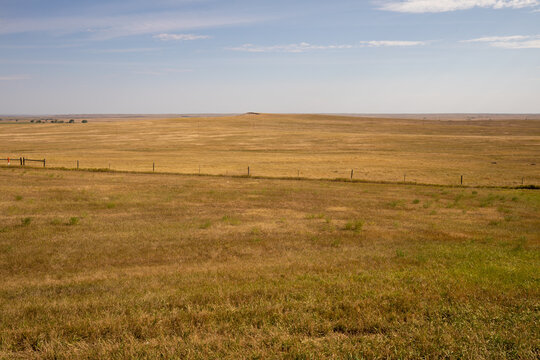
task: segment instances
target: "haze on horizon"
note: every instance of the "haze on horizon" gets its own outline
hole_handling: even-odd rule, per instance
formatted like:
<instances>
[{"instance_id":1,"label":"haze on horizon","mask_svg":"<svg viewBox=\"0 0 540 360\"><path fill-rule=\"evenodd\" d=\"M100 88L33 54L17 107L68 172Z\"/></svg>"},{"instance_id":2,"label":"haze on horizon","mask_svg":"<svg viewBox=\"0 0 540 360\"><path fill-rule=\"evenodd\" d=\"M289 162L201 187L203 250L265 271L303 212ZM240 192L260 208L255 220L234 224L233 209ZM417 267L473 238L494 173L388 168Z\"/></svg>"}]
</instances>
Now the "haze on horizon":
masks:
<instances>
[{"instance_id":1,"label":"haze on horizon","mask_svg":"<svg viewBox=\"0 0 540 360\"><path fill-rule=\"evenodd\" d=\"M237 113L248 111L301 113L540 113L540 0L407 0L339 1L305 0L291 1L235 0L230 1L204 0L92 0L5 0L0 3L0 114L130 113Z\"/></svg>"}]
</instances>

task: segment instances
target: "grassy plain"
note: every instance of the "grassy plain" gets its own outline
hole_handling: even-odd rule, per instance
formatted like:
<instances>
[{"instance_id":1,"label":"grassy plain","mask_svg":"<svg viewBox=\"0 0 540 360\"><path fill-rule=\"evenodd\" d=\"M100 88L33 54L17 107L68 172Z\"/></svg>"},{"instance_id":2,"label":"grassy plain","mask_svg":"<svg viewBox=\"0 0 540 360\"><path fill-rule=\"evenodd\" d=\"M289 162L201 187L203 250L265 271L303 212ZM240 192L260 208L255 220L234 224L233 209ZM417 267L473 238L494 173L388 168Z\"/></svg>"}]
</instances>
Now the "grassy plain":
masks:
<instances>
[{"instance_id":1,"label":"grassy plain","mask_svg":"<svg viewBox=\"0 0 540 360\"><path fill-rule=\"evenodd\" d=\"M152 171L152 163L156 162L156 172L198 173L213 174L245 174L249 165L253 175L280 177L349 178L351 169L355 171L354 178L377 181L407 181L425 183L458 184L463 174L465 184L511 186L526 184L540 185L540 120L510 119L499 116L492 120L455 121L443 117L438 120L360 118L348 116L262 114L201 118L188 117L160 119L150 117L113 119L90 119L88 124L62 124L0 123L0 158L13 157L46 158L49 166L74 168L78 159L82 168L110 168L119 170Z\"/></svg>"},{"instance_id":2,"label":"grassy plain","mask_svg":"<svg viewBox=\"0 0 540 360\"><path fill-rule=\"evenodd\" d=\"M402 358L537 359L540 355L540 194L537 190L432 186L131 173L99 172L0 167L0 358L42 359L103 358L255 358ZM46 158L48 166L74 168L78 159L82 168L111 168L115 170L151 171L153 161L158 172L199 173L244 175L249 165L252 175L275 177L348 178L353 168L357 179L397 182L404 180L422 183L457 185L462 174L466 185L514 186L524 184L540 185L540 121L521 119L458 121L454 119L381 119L340 116L263 114L216 117L90 119L88 124L0 123L0 157Z\"/></svg>"},{"instance_id":3,"label":"grassy plain","mask_svg":"<svg viewBox=\"0 0 540 360\"><path fill-rule=\"evenodd\" d=\"M218 358L233 359L392 358L537 359L540 354L540 237L540 193L534 190L452 188L425 186L114 173L7 168L0 169L0 358L42 359L103 358ZM69 155L61 149L79 148L81 157L89 146L81 139L102 139L103 154L121 154L125 146L125 156L140 154L145 141L149 153L162 152L146 133L138 144L130 143L137 129L153 129L149 123L127 123L132 132L114 137L99 136L120 124L91 124L77 140L68 136L76 128L47 128L50 143L24 143L24 132L33 133L23 125L9 147L20 143L21 149ZM514 152L514 158L523 160L533 152L530 132L520 135L525 145ZM327 160L336 155L330 151L336 125L332 123L326 138ZM154 123L164 140L163 128L174 128L183 122ZM190 142L171 141L170 156ZM494 151L506 141L498 138L485 145ZM217 138L214 151L235 141ZM436 131L434 137L421 137L438 149ZM361 140L373 144L383 138L365 136ZM249 139L241 148L258 147ZM344 144L357 144L355 133ZM459 150L463 164L470 157ZM420 149L410 137L409 147ZM510 158L500 155L501 166ZM392 135L380 135L391 142ZM253 151L263 158L269 154ZM464 144L474 140L465 136Z\"/></svg>"}]
</instances>

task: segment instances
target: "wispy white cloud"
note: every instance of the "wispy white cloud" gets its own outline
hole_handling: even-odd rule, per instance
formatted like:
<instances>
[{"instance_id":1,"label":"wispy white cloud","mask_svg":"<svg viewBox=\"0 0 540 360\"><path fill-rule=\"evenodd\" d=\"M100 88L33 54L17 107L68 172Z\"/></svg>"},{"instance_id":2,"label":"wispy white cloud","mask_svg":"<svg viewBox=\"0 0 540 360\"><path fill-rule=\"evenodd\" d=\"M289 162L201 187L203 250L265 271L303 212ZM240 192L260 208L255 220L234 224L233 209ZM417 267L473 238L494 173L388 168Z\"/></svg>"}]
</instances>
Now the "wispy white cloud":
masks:
<instances>
[{"instance_id":1,"label":"wispy white cloud","mask_svg":"<svg viewBox=\"0 0 540 360\"><path fill-rule=\"evenodd\" d=\"M34 44L20 45L22 44L7 44L3 45L0 45L0 49L54 49L59 49L72 48L79 47L82 45L80 44L64 44L60 45Z\"/></svg>"},{"instance_id":2,"label":"wispy white cloud","mask_svg":"<svg viewBox=\"0 0 540 360\"><path fill-rule=\"evenodd\" d=\"M496 47L510 49L540 49L540 38L537 39L518 42L495 42L490 44L491 46Z\"/></svg>"},{"instance_id":3,"label":"wispy white cloud","mask_svg":"<svg viewBox=\"0 0 540 360\"><path fill-rule=\"evenodd\" d=\"M540 49L540 35L515 35L511 36L498 36L484 37L466 40L460 41L466 43L486 43L490 46L493 47L509 49Z\"/></svg>"},{"instance_id":4,"label":"wispy white cloud","mask_svg":"<svg viewBox=\"0 0 540 360\"><path fill-rule=\"evenodd\" d=\"M152 37L163 41L189 41L203 39L208 39L211 37L207 35L187 34L174 34L162 33L160 34L155 35Z\"/></svg>"},{"instance_id":5,"label":"wispy white cloud","mask_svg":"<svg viewBox=\"0 0 540 360\"><path fill-rule=\"evenodd\" d=\"M344 49L349 49L354 47L346 44L342 45L316 45L310 44L306 42L296 44L279 45L265 46L260 46L252 44L244 44L240 46L227 48L229 50L251 52L278 52L299 53L312 50L321 50Z\"/></svg>"},{"instance_id":6,"label":"wispy white cloud","mask_svg":"<svg viewBox=\"0 0 540 360\"><path fill-rule=\"evenodd\" d=\"M529 7L534 7L540 5L540 0L404 0L402 1L385 1L379 8L383 10L407 13L436 13L470 9L477 7L482 8L502 9L506 8L517 9Z\"/></svg>"},{"instance_id":7,"label":"wispy white cloud","mask_svg":"<svg viewBox=\"0 0 540 360\"><path fill-rule=\"evenodd\" d=\"M530 36L517 35L514 35L510 36L498 36L484 37L466 40L460 41L463 42L467 43L474 42L495 42L514 41L518 41L530 38Z\"/></svg>"},{"instance_id":8,"label":"wispy white cloud","mask_svg":"<svg viewBox=\"0 0 540 360\"><path fill-rule=\"evenodd\" d=\"M423 46L428 44L428 42L424 41L364 41L360 43L365 46L374 47L404 47L419 46Z\"/></svg>"},{"instance_id":9,"label":"wispy white cloud","mask_svg":"<svg viewBox=\"0 0 540 360\"><path fill-rule=\"evenodd\" d=\"M240 46L227 48L228 50L249 52L258 53L271 52L294 53L300 53L309 51L338 50L343 50L364 47L405 47L426 45L428 42L420 41L362 41L354 45L350 44L341 44L319 45L311 44L306 42L302 42L297 44L262 46L251 44L244 44Z\"/></svg>"},{"instance_id":10,"label":"wispy white cloud","mask_svg":"<svg viewBox=\"0 0 540 360\"><path fill-rule=\"evenodd\" d=\"M120 48L116 49L95 49L89 50L86 52L95 53L134 53L149 52L153 52L161 50L161 48Z\"/></svg>"},{"instance_id":11,"label":"wispy white cloud","mask_svg":"<svg viewBox=\"0 0 540 360\"><path fill-rule=\"evenodd\" d=\"M159 76L171 74L175 74L193 72L193 69L171 68L160 68L160 69L138 70L136 70L132 72L133 74L142 75Z\"/></svg>"},{"instance_id":12,"label":"wispy white cloud","mask_svg":"<svg viewBox=\"0 0 540 360\"><path fill-rule=\"evenodd\" d=\"M9 81L26 80L30 79L32 78L28 75L9 75L5 76L0 76L0 81Z\"/></svg>"},{"instance_id":13,"label":"wispy white cloud","mask_svg":"<svg viewBox=\"0 0 540 360\"><path fill-rule=\"evenodd\" d=\"M264 19L254 16L242 16L238 15L222 16L182 13L151 13L147 14L110 16L89 17L77 16L66 17L26 18L3 19L0 23L0 35L7 34L42 32L50 32L58 34L84 34L94 39L107 39L126 36L155 34L176 35L172 32L189 30L255 23Z\"/></svg>"}]
</instances>

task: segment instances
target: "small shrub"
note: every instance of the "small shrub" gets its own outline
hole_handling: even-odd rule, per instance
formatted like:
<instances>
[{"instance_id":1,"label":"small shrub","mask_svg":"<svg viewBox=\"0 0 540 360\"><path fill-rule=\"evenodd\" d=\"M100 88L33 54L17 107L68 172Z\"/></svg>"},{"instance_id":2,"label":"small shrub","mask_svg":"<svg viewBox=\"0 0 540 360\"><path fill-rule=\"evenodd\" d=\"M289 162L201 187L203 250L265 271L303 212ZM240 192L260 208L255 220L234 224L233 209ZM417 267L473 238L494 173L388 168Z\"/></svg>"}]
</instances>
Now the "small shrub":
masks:
<instances>
[{"instance_id":1,"label":"small shrub","mask_svg":"<svg viewBox=\"0 0 540 360\"><path fill-rule=\"evenodd\" d=\"M358 232L362 230L364 223L362 220L354 220L346 223L344 229L350 231Z\"/></svg>"},{"instance_id":2,"label":"small shrub","mask_svg":"<svg viewBox=\"0 0 540 360\"><path fill-rule=\"evenodd\" d=\"M500 212L506 214L510 214L512 211L510 209L500 206L496 209Z\"/></svg>"},{"instance_id":3,"label":"small shrub","mask_svg":"<svg viewBox=\"0 0 540 360\"><path fill-rule=\"evenodd\" d=\"M212 224L211 221L206 221L200 225L199 228L202 229L206 229L210 228Z\"/></svg>"},{"instance_id":4,"label":"small shrub","mask_svg":"<svg viewBox=\"0 0 540 360\"><path fill-rule=\"evenodd\" d=\"M418 254L417 256L416 254L416 259L415 259L418 264L423 264L427 262L427 258L426 256L422 254Z\"/></svg>"},{"instance_id":5,"label":"small shrub","mask_svg":"<svg viewBox=\"0 0 540 360\"><path fill-rule=\"evenodd\" d=\"M88 121L86 120L82 120L81 123L88 123Z\"/></svg>"},{"instance_id":6,"label":"small shrub","mask_svg":"<svg viewBox=\"0 0 540 360\"><path fill-rule=\"evenodd\" d=\"M414 199L412 203L415 204L419 204L420 202L420 200L419 199L415 199L415 201Z\"/></svg>"},{"instance_id":7,"label":"small shrub","mask_svg":"<svg viewBox=\"0 0 540 360\"><path fill-rule=\"evenodd\" d=\"M30 225L31 221L32 223L32 218L30 217L25 217L27 218L23 218L21 221L22 226L26 226Z\"/></svg>"},{"instance_id":8,"label":"small shrub","mask_svg":"<svg viewBox=\"0 0 540 360\"><path fill-rule=\"evenodd\" d=\"M472 191L473 196L474 195L477 195L479 193L476 191Z\"/></svg>"},{"instance_id":9,"label":"small shrub","mask_svg":"<svg viewBox=\"0 0 540 360\"><path fill-rule=\"evenodd\" d=\"M527 238L524 236L520 236L522 237L517 238L514 246L512 249L514 251L520 251L525 249L527 242Z\"/></svg>"},{"instance_id":10,"label":"small shrub","mask_svg":"<svg viewBox=\"0 0 540 360\"><path fill-rule=\"evenodd\" d=\"M112 209L116 207L116 204L112 202L110 202L106 204L107 209Z\"/></svg>"},{"instance_id":11,"label":"small shrub","mask_svg":"<svg viewBox=\"0 0 540 360\"><path fill-rule=\"evenodd\" d=\"M80 220L79 217L71 217L69 220L68 225L73 226L78 224Z\"/></svg>"},{"instance_id":12,"label":"small shrub","mask_svg":"<svg viewBox=\"0 0 540 360\"><path fill-rule=\"evenodd\" d=\"M514 221L516 221L520 219L518 216L509 215L505 215L507 216L504 216L504 220L507 222Z\"/></svg>"},{"instance_id":13,"label":"small shrub","mask_svg":"<svg viewBox=\"0 0 540 360\"><path fill-rule=\"evenodd\" d=\"M228 215L226 215L222 217L222 221L228 223L230 225L239 225L241 221Z\"/></svg>"},{"instance_id":14,"label":"small shrub","mask_svg":"<svg viewBox=\"0 0 540 360\"><path fill-rule=\"evenodd\" d=\"M325 215L323 214L308 214L306 217L306 219L321 219L325 218Z\"/></svg>"},{"instance_id":15,"label":"small shrub","mask_svg":"<svg viewBox=\"0 0 540 360\"><path fill-rule=\"evenodd\" d=\"M20 201L24 198L22 196L18 195L15 197L15 198L16 201Z\"/></svg>"},{"instance_id":16,"label":"small shrub","mask_svg":"<svg viewBox=\"0 0 540 360\"><path fill-rule=\"evenodd\" d=\"M401 250L396 250L396 257L401 258L403 258L405 255L403 251Z\"/></svg>"},{"instance_id":17,"label":"small shrub","mask_svg":"<svg viewBox=\"0 0 540 360\"><path fill-rule=\"evenodd\" d=\"M340 247L341 243L341 239L335 239L331 242L330 246L334 248Z\"/></svg>"},{"instance_id":18,"label":"small shrub","mask_svg":"<svg viewBox=\"0 0 540 360\"><path fill-rule=\"evenodd\" d=\"M60 219L56 218L52 220L51 220L50 224L53 225L59 225L63 222Z\"/></svg>"},{"instance_id":19,"label":"small shrub","mask_svg":"<svg viewBox=\"0 0 540 360\"><path fill-rule=\"evenodd\" d=\"M253 227L250 232L253 235L259 235L261 234L261 230L257 227Z\"/></svg>"}]
</instances>

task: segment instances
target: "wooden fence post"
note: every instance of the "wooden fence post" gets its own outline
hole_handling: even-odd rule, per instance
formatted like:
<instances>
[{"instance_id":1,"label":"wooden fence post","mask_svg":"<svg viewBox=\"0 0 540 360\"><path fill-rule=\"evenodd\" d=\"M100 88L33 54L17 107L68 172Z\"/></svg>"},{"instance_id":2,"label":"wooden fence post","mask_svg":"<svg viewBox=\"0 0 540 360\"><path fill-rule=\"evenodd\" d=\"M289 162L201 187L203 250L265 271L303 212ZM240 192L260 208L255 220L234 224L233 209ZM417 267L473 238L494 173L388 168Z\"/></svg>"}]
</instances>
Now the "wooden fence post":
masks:
<instances>
[{"instance_id":1,"label":"wooden fence post","mask_svg":"<svg viewBox=\"0 0 540 360\"><path fill-rule=\"evenodd\" d=\"M352 182L354 174L354 169L351 169L351 175L350 176Z\"/></svg>"},{"instance_id":2,"label":"wooden fence post","mask_svg":"<svg viewBox=\"0 0 540 360\"><path fill-rule=\"evenodd\" d=\"M153 162L153 172L155 172L155 162Z\"/></svg>"},{"instance_id":3,"label":"wooden fence post","mask_svg":"<svg viewBox=\"0 0 540 360\"><path fill-rule=\"evenodd\" d=\"M77 169L79 169L79 160L77 160Z\"/></svg>"},{"instance_id":4,"label":"wooden fence post","mask_svg":"<svg viewBox=\"0 0 540 360\"><path fill-rule=\"evenodd\" d=\"M250 176L250 168L248 165L247 171L247 175Z\"/></svg>"},{"instance_id":5,"label":"wooden fence post","mask_svg":"<svg viewBox=\"0 0 540 360\"><path fill-rule=\"evenodd\" d=\"M43 162L43 166L45 169L46 165L46 159L44 159Z\"/></svg>"},{"instance_id":6,"label":"wooden fence post","mask_svg":"<svg viewBox=\"0 0 540 360\"><path fill-rule=\"evenodd\" d=\"M24 158L20 157L20 166L23 166L23 159Z\"/></svg>"},{"instance_id":7,"label":"wooden fence post","mask_svg":"<svg viewBox=\"0 0 540 360\"><path fill-rule=\"evenodd\" d=\"M463 184L463 175L461 175L461 180L460 181L462 186Z\"/></svg>"}]
</instances>

